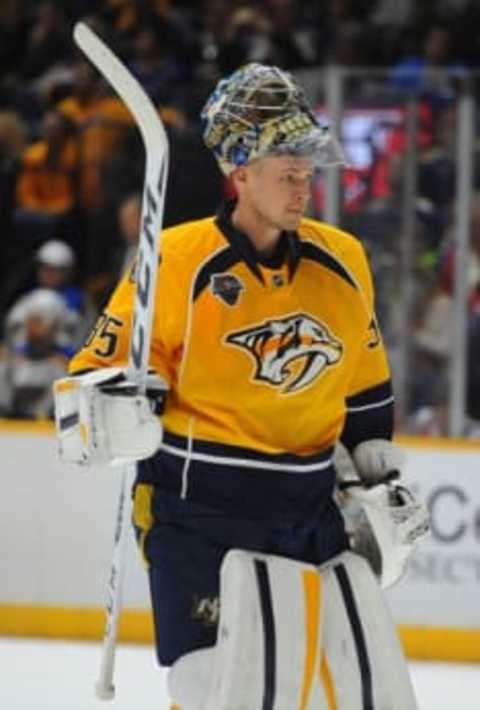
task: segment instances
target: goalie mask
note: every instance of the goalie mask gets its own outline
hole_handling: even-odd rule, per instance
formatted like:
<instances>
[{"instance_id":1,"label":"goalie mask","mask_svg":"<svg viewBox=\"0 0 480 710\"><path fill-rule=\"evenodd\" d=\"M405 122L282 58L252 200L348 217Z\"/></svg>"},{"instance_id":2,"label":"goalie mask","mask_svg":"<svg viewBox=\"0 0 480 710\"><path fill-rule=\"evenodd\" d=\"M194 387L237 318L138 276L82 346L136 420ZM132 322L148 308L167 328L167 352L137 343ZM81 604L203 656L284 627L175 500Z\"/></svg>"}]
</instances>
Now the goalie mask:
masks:
<instances>
[{"instance_id":1,"label":"goalie mask","mask_svg":"<svg viewBox=\"0 0 480 710\"><path fill-rule=\"evenodd\" d=\"M252 63L241 68L228 77L220 81L201 112L204 142L213 152L223 173L227 175L240 166L267 155L304 155L312 158L316 166L323 167L345 163L342 149L328 127L320 125L307 102L303 91L290 74L276 67Z\"/></svg>"}]
</instances>

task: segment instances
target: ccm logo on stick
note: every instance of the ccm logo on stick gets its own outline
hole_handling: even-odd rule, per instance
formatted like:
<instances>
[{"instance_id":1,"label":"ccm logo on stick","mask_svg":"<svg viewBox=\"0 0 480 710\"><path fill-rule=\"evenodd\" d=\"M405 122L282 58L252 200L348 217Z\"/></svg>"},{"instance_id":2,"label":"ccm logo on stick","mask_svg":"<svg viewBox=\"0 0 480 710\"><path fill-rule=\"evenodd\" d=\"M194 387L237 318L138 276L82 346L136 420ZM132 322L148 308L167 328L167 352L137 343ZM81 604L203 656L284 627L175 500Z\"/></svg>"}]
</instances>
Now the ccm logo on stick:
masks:
<instances>
[{"instance_id":1,"label":"ccm logo on stick","mask_svg":"<svg viewBox=\"0 0 480 710\"><path fill-rule=\"evenodd\" d=\"M147 326L146 319L148 315L148 306L150 291L153 282L150 265L151 261L148 255L144 253L144 245L148 243L151 250L155 250L155 243L156 235L152 233L151 227L154 222L153 216L157 211L157 202L149 186L147 184L144 198L145 212L142 228L142 232L147 240L140 239L140 249L137 273L137 288L136 292L137 306L135 313L132 336L131 356L135 368L139 369L141 365L145 343L145 330ZM157 189L160 198L162 194L164 167L162 163Z\"/></svg>"}]
</instances>

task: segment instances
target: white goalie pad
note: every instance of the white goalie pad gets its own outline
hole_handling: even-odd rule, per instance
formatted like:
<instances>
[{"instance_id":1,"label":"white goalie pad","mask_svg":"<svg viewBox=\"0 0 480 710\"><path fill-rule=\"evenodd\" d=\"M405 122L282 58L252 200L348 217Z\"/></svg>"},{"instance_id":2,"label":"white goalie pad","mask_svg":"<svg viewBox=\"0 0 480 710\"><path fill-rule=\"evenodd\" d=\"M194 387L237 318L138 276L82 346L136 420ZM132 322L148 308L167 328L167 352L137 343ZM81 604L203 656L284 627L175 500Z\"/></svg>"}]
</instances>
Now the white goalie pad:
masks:
<instances>
[{"instance_id":1,"label":"white goalie pad","mask_svg":"<svg viewBox=\"0 0 480 710\"><path fill-rule=\"evenodd\" d=\"M217 643L214 648L194 652L179 659L169 672L169 687L173 701L185 710L333 710L416 710L417 706L402 651L382 593L366 561L350 552L344 553L319 570L313 566L283 558L233 550L226 556L221 573L221 612Z\"/></svg>"},{"instance_id":2,"label":"white goalie pad","mask_svg":"<svg viewBox=\"0 0 480 710\"><path fill-rule=\"evenodd\" d=\"M374 710L417 710L418 706L414 694L405 659L386 600L366 560L350 552L346 552L330 562L321 571L325 594L324 625L322 639L323 652L329 665L338 710L357 710L362 707Z\"/></svg>"},{"instance_id":3,"label":"white goalie pad","mask_svg":"<svg viewBox=\"0 0 480 710\"><path fill-rule=\"evenodd\" d=\"M109 368L75 377L67 377L54 382L55 418L60 457L64 462L88 465L95 464L104 464L119 465L150 457L161 445L162 429L159 418L153 414L149 400L146 396L129 392L126 386L112 394L113 385L108 394L100 389L114 382L124 371L120 368Z\"/></svg>"}]
</instances>

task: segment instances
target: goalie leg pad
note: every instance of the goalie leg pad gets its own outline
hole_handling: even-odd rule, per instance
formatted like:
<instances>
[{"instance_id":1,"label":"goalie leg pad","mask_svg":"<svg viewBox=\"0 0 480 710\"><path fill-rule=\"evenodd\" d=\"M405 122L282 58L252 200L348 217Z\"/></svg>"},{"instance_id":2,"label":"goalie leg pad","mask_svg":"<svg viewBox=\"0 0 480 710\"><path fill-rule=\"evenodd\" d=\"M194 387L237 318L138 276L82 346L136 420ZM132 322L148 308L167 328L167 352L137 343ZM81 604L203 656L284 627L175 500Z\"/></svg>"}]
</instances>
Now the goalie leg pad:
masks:
<instances>
[{"instance_id":1,"label":"goalie leg pad","mask_svg":"<svg viewBox=\"0 0 480 710\"><path fill-rule=\"evenodd\" d=\"M171 667L167 676L167 681L169 694L175 707L179 707L183 710L202 710L207 707L207 697L212 678L212 670L214 666L216 657L216 647L211 647L186 654L178 659Z\"/></svg>"},{"instance_id":2,"label":"goalie leg pad","mask_svg":"<svg viewBox=\"0 0 480 710\"><path fill-rule=\"evenodd\" d=\"M320 666L318 651L321 646L322 592L322 581L315 566L278 557L233 550L227 556L221 569L221 610L216 652L217 663L214 670L207 706L227 710L245 710L252 708L274 708L278 710L306 709L309 698L315 701L315 710L328 710L327 696L318 682L318 693L313 693Z\"/></svg>"},{"instance_id":3,"label":"goalie leg pad","mask_svg":"<svg viewBox=\"0 0 480 710\"><path fill-rule=\"evenodd\" d=\"M322 636L323 649L328 659L337 698L337 706L343 710L357 710L362 707L374 710L416 710L417 706L407 666L386 600L367 561L356 554L346 551L320 568L324 586L324 620Z\"/></svg>"},{"instance_id":4,"label":"goalie leg pad","mask_svg":"<svg viewBox=\"0 0 480 710\"><path fill-rule=\"evenodd\" d=\"M403 654L381 591L367 563L361 558L349 552L344 553L319 570L315 566L278 557L233 550L225 558L221 573L221 611L217 643L215 647L186 654L173 665L169 674L169 687L173 700L185 710L296 710L357 710L364 707L373 710L413 710L417 707Z\"/></svg>"},{"instance_id":5,"label":"goalie leg pad","mask_svg":"<svg viewBox=\"0 0 480 710\"><path fill-rule=\"evenodd\" d=\"M221 610L216 647L186 654L171 667L169 675L169 688L173 701L182 706L182 710L248 710L264 708L279 710L306 709L309 696L320 667L317 661L322 604L321 579L316 567L284 558L232 550L226 556L222 565L220 586ZM325 693L319 688L315 710L330 710Z\"/></svg>"}]
</instances>

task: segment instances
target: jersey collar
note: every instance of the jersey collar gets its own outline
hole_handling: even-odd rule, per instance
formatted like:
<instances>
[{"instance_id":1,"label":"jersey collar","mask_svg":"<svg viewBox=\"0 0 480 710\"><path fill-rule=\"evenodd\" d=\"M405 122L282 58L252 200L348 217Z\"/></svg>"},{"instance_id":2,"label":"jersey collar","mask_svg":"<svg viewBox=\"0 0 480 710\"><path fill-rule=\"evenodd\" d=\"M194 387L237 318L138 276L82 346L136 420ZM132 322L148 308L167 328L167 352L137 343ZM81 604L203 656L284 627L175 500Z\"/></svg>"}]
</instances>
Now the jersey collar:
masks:
<instances>
[{"instance_id":1,"label":"jersey collar","mask_svg":"<svg viewBox=\"0 0 480 710\"><path fill-rule=\"evenodd\" d=\"M254 275L264 284L264 279L259 265L270 268L279 268L286 261L288 266L289 280L292 280L299 263L301 249L299 236L296 231L282 231L276 252L270 259L263 259L255 249L252 243L245 233L238 229L233 225L231 217L236 203L235 199L224 203L218 211L215 223L229 243L232 249L236 251Z\"/></svg>"}]
</instances>

